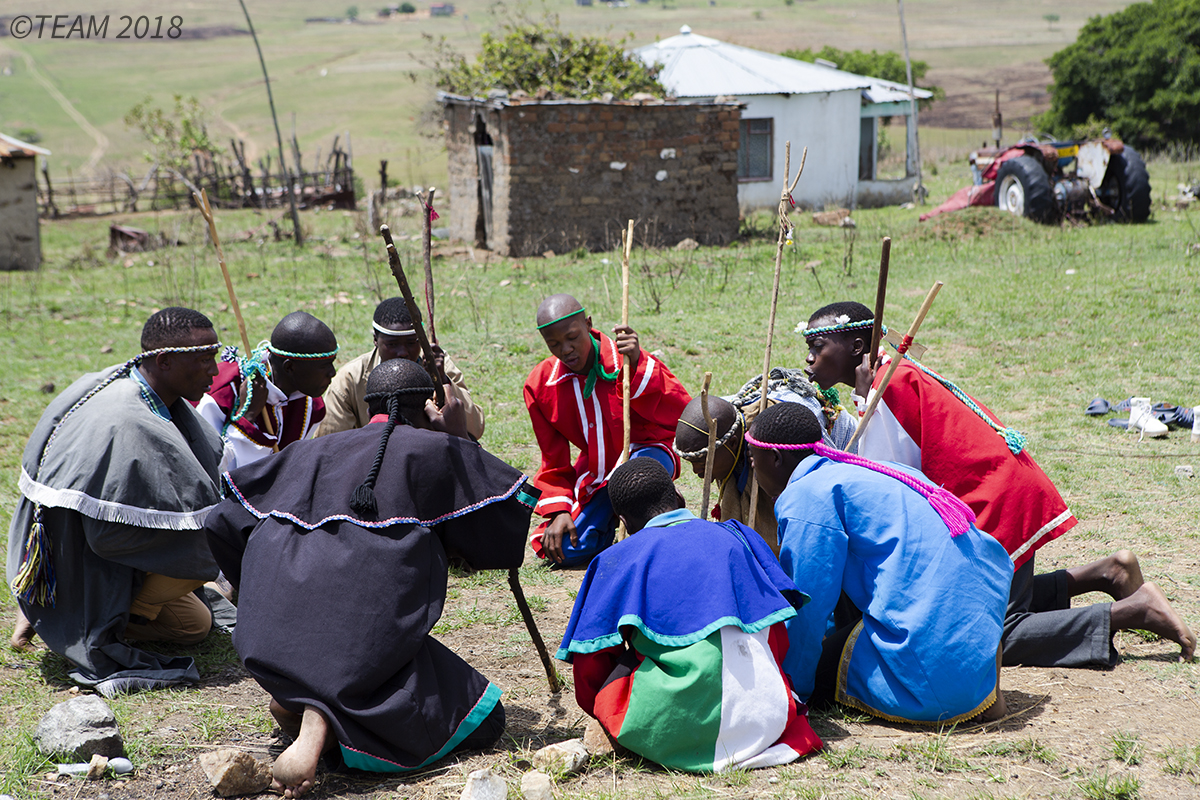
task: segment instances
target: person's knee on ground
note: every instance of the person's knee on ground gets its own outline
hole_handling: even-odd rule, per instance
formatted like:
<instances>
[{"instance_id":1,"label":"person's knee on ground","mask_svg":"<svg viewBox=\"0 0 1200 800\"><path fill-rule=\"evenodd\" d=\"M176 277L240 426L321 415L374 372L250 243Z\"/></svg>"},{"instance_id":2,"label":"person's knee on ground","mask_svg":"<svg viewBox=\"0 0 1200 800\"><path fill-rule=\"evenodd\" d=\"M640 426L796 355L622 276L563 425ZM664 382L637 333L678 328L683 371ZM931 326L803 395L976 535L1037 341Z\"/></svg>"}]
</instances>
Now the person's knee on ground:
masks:
<instances>
[{"instance_id":1,"label":"person's knee on ground","mask_svg":"<svg viewBox=\"0 0 1200 800\"><path fill-rule=\"evenodd\" d=\"M184 645L197 644L206 638L212 627L212 614L208 607L198 597L190 593L158 605L157 609L138 606L142 610L148 610L155 614L152 618L131 612L130 621L126 628L125 636L126 640L166 641Z\"/></svg>"},{"instance_id":2,"label":"person's knee on ground","mask_svg":"<svg viewBox=\"0 0 1200 800\"><path fill-rule=\"evenodd\" d=\"M494 708L475 730L463 739L451 752L456 753L477 750L484 750L493 747L503 735L506 727L506 714L502 703L497 702Z\"/></svg>"},{"instance_id":3,"label":"person's knee on ground","mask_svg":"<svg viewBox=\"0 0 1200 800\"><path fill-rule=\"evenodd\" d=\"M1122 549L1107 557L1088 564L1067 569L1068 589L1072 597L1091 592L1102 592L1109 595L1115 600L1121 600L1131 596L1145 583L1136 554L1126 549Z\"/></svg>"}]
</instances>

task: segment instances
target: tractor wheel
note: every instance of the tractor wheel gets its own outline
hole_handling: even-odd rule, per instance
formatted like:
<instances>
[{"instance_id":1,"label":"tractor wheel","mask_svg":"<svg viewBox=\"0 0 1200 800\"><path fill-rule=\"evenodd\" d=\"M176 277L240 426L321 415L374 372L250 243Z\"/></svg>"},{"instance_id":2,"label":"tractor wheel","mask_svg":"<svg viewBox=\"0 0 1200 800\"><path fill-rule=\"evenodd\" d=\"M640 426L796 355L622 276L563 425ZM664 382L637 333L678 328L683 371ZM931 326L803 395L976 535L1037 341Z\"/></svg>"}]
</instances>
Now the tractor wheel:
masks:
<instances>
[{"instance_id":1,"label":"tractor wheel","mask_svg":"<svg viewBox=\"0 0 1200 800\"><path fill-rule=\"evenodd\" d=\"M1055 216L1055 207L1050 179L1041 163L1033 157L1024 155L1006 161L999 168L996 179L995 202L1000 209L1041 222L1051 222Z\"/></svg>"},{"instance_id":2,"label":"tractor wheel","mask_svg":"<svg viewBox=\"0 0 1200 800\"><path fill-rule=\"evenodd\" d=\"M1126 145L1122 153L1111 155L1106 173L1098 194L1104 203L1114 209L1114 220L1121 222L1144 222L1149 216L1151 205L1151 190L1148 173L1144 161L1139 153Z\"/></svg>"}]
</instances>

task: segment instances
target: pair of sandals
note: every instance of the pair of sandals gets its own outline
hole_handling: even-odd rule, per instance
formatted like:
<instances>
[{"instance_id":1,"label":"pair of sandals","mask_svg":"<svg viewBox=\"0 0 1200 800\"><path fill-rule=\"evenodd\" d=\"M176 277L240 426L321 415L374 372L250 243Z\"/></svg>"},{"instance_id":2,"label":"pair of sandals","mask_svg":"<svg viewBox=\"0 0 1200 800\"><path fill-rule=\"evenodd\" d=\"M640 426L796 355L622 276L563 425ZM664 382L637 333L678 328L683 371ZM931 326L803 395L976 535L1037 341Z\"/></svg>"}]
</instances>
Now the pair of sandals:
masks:
<instances>
[{"instance_id":1,"label":"pair of sandals","mask_svg":"<svg viewBox=\"0 0 1200 800\"><path fill-rule=\"evenodd\" d=\"M1194 421L1194 411L1192 407L1178 406L1160 402L1153 405L1150 410L1154 417L1164 424L1170 427L1191 429ZM1087 407L1085 414L1092 416L1101 416L1113 412L1121 412L1128 413L1131 408L1131 397L1113 404L1103 398L1095 398ZM1128 427L1128 418L1112 418L1107 421L1110 426L1124 429Z\"/></svg>"}]
</instances>

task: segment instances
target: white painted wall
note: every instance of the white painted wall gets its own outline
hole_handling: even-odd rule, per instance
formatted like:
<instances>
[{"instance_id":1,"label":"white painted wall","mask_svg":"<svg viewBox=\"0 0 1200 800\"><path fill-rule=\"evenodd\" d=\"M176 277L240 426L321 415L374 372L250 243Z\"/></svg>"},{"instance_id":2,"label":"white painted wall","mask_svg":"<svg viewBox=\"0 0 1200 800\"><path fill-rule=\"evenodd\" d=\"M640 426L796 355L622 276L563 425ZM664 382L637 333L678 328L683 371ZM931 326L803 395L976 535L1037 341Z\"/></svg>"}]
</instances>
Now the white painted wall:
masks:
<instances>
[{"instance_id":1,"label":"white painted wall","mask_svg":"<svg viewBox=\"0 0 1200 800\"><path fill-rule=\"evenodd\" d=\"M35 157L19 157L0 162L0 271L21 270L36 270L40 265L40 243L36 188Z\"/></svg>"},{"instance_id":2,"label":"white painted wall","mask_svg":"<svg viewBox=\"0 0 1200 800\"><path fill-rule=\"evenodd\" d=\"M777 207L783 180L786 141L790 140L792 145L791 171L794 179L804 147L808 146L808 156L803 175L793 195L796 202L806 207L849 206L857 185L860 129L861 95L859 89L826 93L782 95L749 95L738 97L747 107L741 112L741 119L774 118L774 164L772 181L739 183L738 198L742 208Z\"/></svg>"}]
</instances>

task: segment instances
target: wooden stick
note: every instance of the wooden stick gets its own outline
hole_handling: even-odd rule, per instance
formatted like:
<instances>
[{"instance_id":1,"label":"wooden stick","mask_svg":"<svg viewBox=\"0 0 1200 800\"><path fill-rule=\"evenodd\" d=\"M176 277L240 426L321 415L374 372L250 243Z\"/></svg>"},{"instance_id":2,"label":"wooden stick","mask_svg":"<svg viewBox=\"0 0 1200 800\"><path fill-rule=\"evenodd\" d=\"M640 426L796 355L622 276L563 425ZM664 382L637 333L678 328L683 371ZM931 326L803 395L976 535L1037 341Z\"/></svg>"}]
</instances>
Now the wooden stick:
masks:
<instances>
[{"instance_id":1,"label":"wooden stick","mask_svg":"<svg viewBox=\"0 0 1200 800\"><path fill-rule=\"evenodd\" d=\"M712 372L705 372L701 395L701 408L708 432L707 452L704 477L700 519L707 519L709 514L709 506L716 448L717 432L716 422L710 414L709 405L709 390L712 376Z\"/></svg>"},{"instance_id":2,"label":"wooden stick","mask_svg":"<svg viewBox=\"0 0 1200 800\"><path fill-rule=\"evenodd\" d=\"M208 224L210 236L213 242L224 279L231 307L233 310L246 357L250 357L252 350L244 320L219 239L211 206L208 200L206 190L201 189L199 193L193 193L199 210ZM267 406L263 406L262 417L264 421L266 433L271 436L275 435L274 426ZM279 452L278 442L272 446L273 452Z\"/></svg>"},{"instance_id":3,"label":"wooden stick","mask_svg":"<svg viewBox=\"0 0 1200 800\"><path fill-rule=\"evenodd\" d=\"M412 320L414 328L425 362L425 367L433 379L436 402L439 408L445 405L445 394L443 384L446 378L435 368L435 359L430 342L426 335L419 307L417 306L392 238L389 226L385 224L380 226L380 233L385 241L391 271L399 286Z\"/></svg>"},{"instance_id":4,"label":"wooden stick","mask_svg":"<svg viewBox=\"0 0 1200 800\"><path fill-rule=\"evenodd\" d=\"M623 420L623 449L619 464L629 460L631 445L631 366L627 358L622 358ZM622 326L629 326L629 300L630 262L634 225L634 220L630 219L628 223L627 231L623 231L622 290Z\"/></svg>"},{"instance_id":5,"label":"wooden stick","mask_svg":"<svg viewBox=\"0 0 1200 800\"><path fill-rule=\"evenodd\" d=\"M432 208L433 198L436 191L436 187L429 187L427 195L422 198L418 192L418 198L423 206L423 223L422 250L425 278L425 292L426 306L428 313L429 337L432 343L436 344L437 340L435 324L435 300L433 290L433 274L431 260L431 244Z\"/></svg>"},{"instance_id":6,"label":"wooden stick","mask_svg":"<svg viewBox=\"0 0 1200 800\"><path fill-rule=\"evenodd\" d=\"M551 694L558 694L565 684L555 668L536 624L520 583L518 569L513 568L508 571L508 581L520 612L545 670Z\"/></svg>"},{"instance_id":7,"label":"wooden stick","mask_svg":"<svg viewBox=\"0 0 1200 800\"><path fill-rule=\"evenodd\" d=\"M882 244L880 271L877 288L877 292L871 341L869 362L871 370L875 370L882 334L882 327L890 259L891 237L884 237Z\"/></svg>"},{"instance_id":8,"label":"wooden stick","mask_svg":"<svg viewBox=\"0 0 1200 800\"><path fill-rule=\"evenodd\" d=\"M790 140L785 144L785 175L778 209L779 227L771 303L769 315L758 414L766 409L771 355L779 292L783 252L790 224L788 217L792 202L791 195L803 171L807 154L807 146L803 150L801 163L794 179L789 186L790 170ZM751 478L751 493L748 526L754 528L757 514L758 484L752 473Z\"/></svg>"},{"instance_id":9,"label":"wooden stick","mask_svg":"<svg viewBox=\"0 0 1200 800\"><path fill-rule=\"evenodd\" d=\"M885 374L879 386L875 391L851 439L844 450L849 451L861 438L892 377L903 358L903 353L898 353L891 361ZM914 321L909 328L905 338L910 341L914 338L940 289L943 285L942 281L937 281L927 295Z\"/></svg>"}]
</instances>

